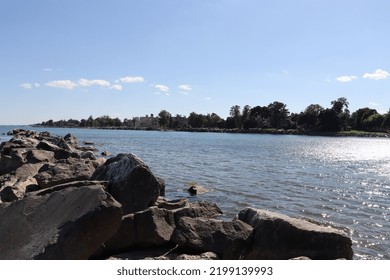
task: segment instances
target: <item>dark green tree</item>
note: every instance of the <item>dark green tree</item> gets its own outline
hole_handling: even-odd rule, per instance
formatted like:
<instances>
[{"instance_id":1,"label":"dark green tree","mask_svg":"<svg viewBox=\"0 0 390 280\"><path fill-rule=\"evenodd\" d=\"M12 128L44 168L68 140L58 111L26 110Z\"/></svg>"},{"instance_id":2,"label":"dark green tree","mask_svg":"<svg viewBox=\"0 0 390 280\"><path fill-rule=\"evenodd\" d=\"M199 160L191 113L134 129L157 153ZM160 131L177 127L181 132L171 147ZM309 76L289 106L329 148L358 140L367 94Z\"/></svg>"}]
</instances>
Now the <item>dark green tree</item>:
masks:
<instances>
[{"instance_id":1,"label":"dark green tree","mask_svg":"<svg viewBox=\"0 0 390 280\"><path fill-rule=\"evenodd\" d=\"M241 109L239 105L235 105L230 108L230 116L234 119L235 123L235 128L241 128L241 111L240 111Z\"/></svg>"},{"instance_id":2,"label":"dark green tree","mask_svg":"<svg viewBox=\"0 0 390 280\"><path fill-rule=\"evenodd\" d=\"M300 113L298 117L297 122L299 126L305 129L314 130L318 130L320 129L319 125L320 121L319 117L324 108L318 104L311 104L306 108L304 112Z\"/></svg>"},{"instance_id":3,"label":"dark green tree","mask_svg":"<svg viewBox=\"0 0 390 280\"><path fill-rule=\"evenodd\" d=\"M268 105L269 113L270 111L270 116L269 118L271 127L276 128L280 128L284 126L285 122L288 118L289 112L286 107L286 104L276 101Z\"/></svg>"},{"instance_id":4,"label":"dark green tree","mask_svg":"<svg viewBox=\"0 0 390 280\"><path fill-rule=\"evenodd\" d=\"M166 110L162 110L162 112L161 110L158 116L159 118L159 124L160 126L166 128L164 127L169 127L170 122L171 118L171 114L167 111Z\"/></svg>"}]
</instances>

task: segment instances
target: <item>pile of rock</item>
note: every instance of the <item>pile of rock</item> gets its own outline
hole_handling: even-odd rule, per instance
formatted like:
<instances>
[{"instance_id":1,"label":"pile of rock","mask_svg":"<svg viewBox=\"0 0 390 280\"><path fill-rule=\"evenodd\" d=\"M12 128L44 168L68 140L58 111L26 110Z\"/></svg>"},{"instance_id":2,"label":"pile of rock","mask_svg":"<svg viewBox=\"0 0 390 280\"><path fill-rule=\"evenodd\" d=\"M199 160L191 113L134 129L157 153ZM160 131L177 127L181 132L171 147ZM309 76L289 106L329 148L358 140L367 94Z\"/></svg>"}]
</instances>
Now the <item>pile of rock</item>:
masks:
<instances>
[{"instance_id":1,"label":"pile of rock","mask_svg":"<svg viewBox=\"0 0 390 280\"><path fill-rule=\"evenodd\" d=\"M18 130L10 141L0 144L0 259L187 259L287 259L305 256L312 259L352 259L351 239L344 233L338 230L263 210L248 208L241 211L234 220L228 221L219 219L222 213L216 204L202 201L190 203L185 199L170 201L164 198L164 181L154 176L142 160L131 154L121 154L106 160L95 156L91 147L79 147L75 138L71 134L64 137L52 136L48 133Z\"/></svg>"}]
</instances>

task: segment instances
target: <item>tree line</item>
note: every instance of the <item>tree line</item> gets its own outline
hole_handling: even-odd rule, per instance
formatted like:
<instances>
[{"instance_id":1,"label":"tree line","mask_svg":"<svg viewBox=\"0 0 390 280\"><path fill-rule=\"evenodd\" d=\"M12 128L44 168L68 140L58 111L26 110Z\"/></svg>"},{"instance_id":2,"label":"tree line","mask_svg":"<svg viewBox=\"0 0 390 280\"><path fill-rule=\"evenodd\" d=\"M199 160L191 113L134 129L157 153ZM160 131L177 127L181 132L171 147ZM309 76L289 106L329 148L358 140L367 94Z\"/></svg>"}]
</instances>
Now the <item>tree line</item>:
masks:
<instances>
[{"instance_id":1,"label":"tree line","mask_svg":"<svg viewBox=\"0 0 390 280\"><path fill-rule=\"evenodd\" d=\"M229 111L229 116L225 119L214 113L202 114L191 112L188 117L180 115L173 115L165 110L161 110L157 117L160 129L192 129L209 128L246 130L255 129L293 129L301 131L315 131L334 132L352 130L375 131L390 131L390 110L384 114L377 113L377 110L367 107L359 109L352 113L349 110L349 104L346 98L342 97L330 102L330 108L324 108L318 104L312 104L307 106L305 110L299 113L290 113L286 104L276 101L266 106L256 106L252 107L247 105L242 108L238 105L232 106ZM72 119L56 121L51 120L41 123L40 126L71 127L109 128L111 127L129 129L136 129L140 118L125 119L113 118L105 115L97 118L91 116L87 119L77 120Z\"/></svg>"}]
</instances>

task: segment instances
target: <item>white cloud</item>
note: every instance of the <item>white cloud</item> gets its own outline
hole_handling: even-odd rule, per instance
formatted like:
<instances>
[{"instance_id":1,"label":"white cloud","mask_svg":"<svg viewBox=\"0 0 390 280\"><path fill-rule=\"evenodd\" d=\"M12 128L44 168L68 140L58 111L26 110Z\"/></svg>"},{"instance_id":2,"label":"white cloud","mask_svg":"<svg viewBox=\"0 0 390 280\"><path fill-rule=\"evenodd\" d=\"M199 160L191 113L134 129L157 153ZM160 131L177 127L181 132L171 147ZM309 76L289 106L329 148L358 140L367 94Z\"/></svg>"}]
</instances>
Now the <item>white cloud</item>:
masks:
<instances>
[{"instance_id":1,"label":"white cloud","mask_svg":"<svg viewBox=\"0 0 390 280\"><path fill-rule=\"evenodd\" d=\"M56 81L51 81L45 84L48 87L59 88L63 88L71 90L77 86L78 85L70 80L54 80Z\"/></svg>"},{"instance_id":2,"label":"white cloud","mask_svg":"<svg viewBox=\"0 0 390 280\"><path fill-rule=\"evenodd\" d=\"M33 85L30 83L23 83L19 85L21 86L21 87L25 89L32 89Z\"/></svg>"},{"instance_id":3,"label":"white cloud","mask_svg":"<svg viewBox=\"0 0 390 280\"><path fill-rule=\"evenodd\" d=\"M78 85L85 87L93 86L95 85L105 87L109 87L110 85L109 81L96 79L91 80L85 79L81 79L78 81Z\"/></svg>"},{"instance_id":4,"label":"white cloud","mask_svg":"<svg viewBox=\"0 0 390 280\"><path fill-rule=\"evenodd\" d=\"M205 100L209 101L210 99L211 101L211 97L206 97Z\"/></svg>"},{"instance_id":5,"label":"white cloud","mask_svg":"<svg viewBox=\"0 0 390 280\"><path fill-rule=\"evenodd\" d=\"M158 85L154 85L154 87L160 90L160 91L167 92L169 91L169 87L168 87L164 85L156 84Z\"/></svg>"},{"instance_id":6,"label":"white cloud","mask_svg":"<svg viewBox=\"0 0 390 280\"><path fill-rule=\"evenodd\" d=\"M191 86L188 84L182 84L181 86L180 84L178 88L182 91L183 91L187 92L192 90Z\"/></svg>"},{"instance_id":7,"label":"white cloud","mask_svg":"<svg viewBox=\"0 0 390 280\"><path fill-rule=\"evenodd\" d=\"M129 76L121 78L120 77L120 81L124 83L140 83L144 82L144 78L140 76Z\"/></svg>"},{"instance_id":8,"label":"white cloud","mask_svg":"<svg viewBox=\"0 0 390 280\"><path fill-rule=\"evenodd\" d=\"M115 90L121 91L123 88L123 86L121 85L115 84L114 86L113 84L111 88Z\"/></svg>"},{"instance_id":9,"label":"white cloud","mask_svg":"<svg viewBox=\"0 0 390 280\"><path fill-rule=\"evenodd\" d=\"M358 79L357 78L356 76L342 76L335 79L337 80L337 81L345 83L353 81L354 79Z\"/></svg>"},{"instance_id":10,"label":"white cloud","mask_svg":"<svg viewBox=\"0 0 390 280\"><path fill-rule=\"evenodd\" d=\"M51 68L44 68L43 71L53 71L53 69Z\"/></svg>"},{"instance_id":11,"label":"white cloud","mask_svg":"<svg viewBox=\"0 0 390 280\"><path fill-rule=\"evenodd\" d=\"M376 80L387 79L390 75L390 73L386 71L381 69L377 69L374 73L365 73L363 76L363 78L367 79Z\"/></svg>"},{"instance_id":12,"label":"white cloud","mask_svg":"<svg viewBox=\"0 0 390 280\"><path fill-rule=\"evenodd\" d=\"M36 83L34 84L36 88L39 88L41 85L38 83Z\"/></svg>"}]
</instances>

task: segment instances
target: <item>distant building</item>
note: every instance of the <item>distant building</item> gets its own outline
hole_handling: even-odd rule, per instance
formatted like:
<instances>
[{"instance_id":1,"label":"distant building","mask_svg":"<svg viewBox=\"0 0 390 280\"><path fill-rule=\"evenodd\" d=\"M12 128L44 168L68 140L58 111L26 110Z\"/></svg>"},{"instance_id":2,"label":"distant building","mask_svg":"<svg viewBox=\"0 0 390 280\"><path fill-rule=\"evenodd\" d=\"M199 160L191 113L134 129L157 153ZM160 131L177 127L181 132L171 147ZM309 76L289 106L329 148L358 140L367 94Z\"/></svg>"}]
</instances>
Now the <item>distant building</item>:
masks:
<instances>
[{"instance_id":1,"label":"distant building","mask_svg":"<svg viewBox=\"0 0 390 280\"><path fill-rule=\"evenodd\" d=\"M135 128L138 129L160 129L159 120L159 118L154 116L152 113L150 116L146 115L145 117L139 117L135 123Z\"/></svg>"}]
</instances>

